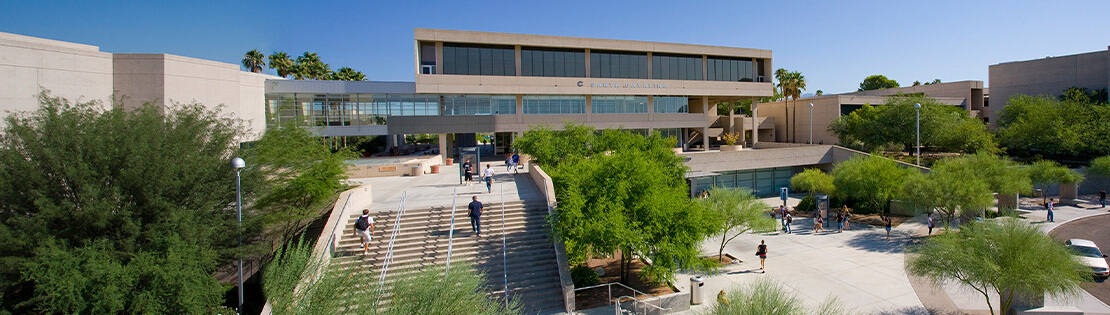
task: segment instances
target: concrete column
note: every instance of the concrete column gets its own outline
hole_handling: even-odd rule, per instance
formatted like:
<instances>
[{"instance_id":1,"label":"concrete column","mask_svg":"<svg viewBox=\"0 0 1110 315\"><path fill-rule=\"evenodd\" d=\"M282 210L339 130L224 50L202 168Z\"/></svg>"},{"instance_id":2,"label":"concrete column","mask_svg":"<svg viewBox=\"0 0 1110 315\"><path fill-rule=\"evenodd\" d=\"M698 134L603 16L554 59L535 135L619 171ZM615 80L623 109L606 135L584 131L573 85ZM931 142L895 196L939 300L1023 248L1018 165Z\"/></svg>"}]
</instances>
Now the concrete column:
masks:
<instances>
[{"instance_id":1,"label":"concrete column","mask_svg":"<svg viewBox=\"0 0 1110 315\"><path fill-rule=\"evenodd\" d=\"M654 121L654 96L649 95L648 97L647 106L647 112L649 116L649 121ZM649 128L649 134L651 129L652 128Z\"/></svg>"},{"instance_id":2,"label":"concrete column","mask_svg":"<svg viewBox=\"0 0 1110 315\"><path fill-rule=\"evenodd\" d=\"M585 98L586 103L585 106L585 122L582 123L589 123L590 121L592 110L592 95L586 95Z\"/></svg>"},{"instance_id":3,"label":"concrete column","mask_svg":"<svg viewBox=\"0 0 1110 315\"><path fill-rule=\"evenodd\" d=\"M523 117L524 113L523 106L523 95L517 93L516 98L516 115L518 125L523 123Z\"/></svg>"},{"instance_id":4,"label":"concrete column","mask_svg":"<svg viewBox=\"0 0 1110 315\"><path fill-rule=\"evenodd\" d=\"M1012 195L1003 194L995 194L997 200L998 208L1005 208L1016 209L1018 205L1018 198L1016 194Z\"/></svg>"},{"instance_id":5,"label":"concrete column","mask_svg":"<svg viewBox=\"0 0 1110 315\"><path fill-rule=\"evenodd\" d=\"M695 198L697 193L696 189L698 181L698 178L691 178L689 179L690 191L690 198Z\"/></svg>"},{"instance_id":6,"label":"concrete column","mask_svg":"<svg viewBox=\"0 0 1110 315\"><path fill-rule=\"evenodd\" d=\"M515 66L516 76L521 76L521 67L522 69L521 62L521 46L516 44L514 53L515 57Z\"/></svg>"},{"instance_id":7,"label":"concrete column","mask_svg":"<svg viewBox=\"0 0 1110 315\"><path fill-rule=\"evenodd\" d=\"M1059 195L1061 204L1072 204L1077 203L1079 185L1076 183L1059 183L1059 189L1060 193Z\"/></svg>"},{"instance_id":8,"label":"concrete column","mask_svg":"<svg viewBox=\"0 0 1110 315\"><path fill-rule=\"evenodd\" d=\"M653 67L652 56L652 52L647 52L646 60L647 62L647 78L652 80L653 76L653 70L652 72Z\"/></svg>"},{"instance_id":9,"label":"concrete column","mask_svg":"<svg viewBox=\"0 0 1110 315\"><path fill-rule=\"evenodd\" d=\"M435 74L442 74L443 54L443 42L437 41L435 43L436 63L435 70Z\"/></svg>"},{"instance_id":10,"label":"concrete column","mask_svg":"<svg viewBox=\"0 0 1110 315\"><path fill-rule=\"evenodd\" d=\"M447 153L449 153L447 148L447 134L441 133L439 134L438 135L438 148L440 153L444 158L444 159L452 157Z\"/></svg>"},{"instance_id":11,"label":"concrete column","mask_svg":"<svg viewBox=\"0 0 1110 315\"><path fill-rule=\"evenodd\" d=\"M702 56L702 68L703 76L702 80L708 80L708 65L707 56L703 55Z\"/></svg>"},{"instance_id":12,"label":"concrete column","mask_svg":"<svg viewBox=\"0 0 1110 315\"><path fill-rule=\"evenodd\" d=\"M758 124L757 115L758 101L753 99L752 108L752 135L751 144L753 148L758 141Z\"/></svg>"},{"instance_id":13,"label":"concrete column","mask_svg":"<svg viewBox=\"0 0 1110 315\"><path fill-rule=\"evenodd\" d=\"M387 150L390 148L397 146L395 135L389 134L391 135L386 135L386 139L387 145L386 143Z\"/></svg>"},{"instance_id":14,"label":"concrete column","mask_svg":"<svg viewBox=\"0 0 1110 315\"><path fill-rule=\"evenodd\" d=\"M709 128L707 127L703 127L701 132L702 132L703 145L704 151L708 151L709 149L709 137L708 132Z\"/></svg>"},{"instance_id":15,"label":"concrete column","mask_svg":"<svg viewBox=\"0 0 1110 315\"><path fill-rule=\"evenodd\" d=\"M689 130L686 128L680 128L680 135L678 140L682 147L683 151L688 151L689 147L687 139L688 139L688 134Z\"/></svg>"}]
</instances>

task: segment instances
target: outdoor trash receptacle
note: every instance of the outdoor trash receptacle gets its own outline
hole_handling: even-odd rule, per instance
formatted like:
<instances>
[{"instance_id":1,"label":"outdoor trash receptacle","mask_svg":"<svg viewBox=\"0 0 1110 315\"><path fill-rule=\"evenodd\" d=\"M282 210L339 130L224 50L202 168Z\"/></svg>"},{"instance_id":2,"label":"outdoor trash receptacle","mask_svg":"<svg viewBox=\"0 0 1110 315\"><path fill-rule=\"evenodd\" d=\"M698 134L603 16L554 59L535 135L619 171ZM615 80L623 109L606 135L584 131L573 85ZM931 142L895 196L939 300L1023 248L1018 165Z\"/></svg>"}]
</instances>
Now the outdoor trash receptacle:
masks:
<instances>
[{"instance_id":1,"label":"outdoor trash receptacle","mask_svg":"<svg viewBox=\"0 0 1110 315\"><path fill-rule=\"evenodd\" d=\"M691 305L698 305L702 304L704 299L703 292L704 278L700 276L697 276L690 278L690 283Z\"/></svg>"},{"instance_id":2,"label":"outdoor trash receptacle","mask_svg":"<svg viewBox=\"0 0 1110 315\"><path fill-rule=\"evenodd\" d=\"M424 174L422 166L416 166L412 167L412 176L420 176Z\"/></svg>"}]
</instances>

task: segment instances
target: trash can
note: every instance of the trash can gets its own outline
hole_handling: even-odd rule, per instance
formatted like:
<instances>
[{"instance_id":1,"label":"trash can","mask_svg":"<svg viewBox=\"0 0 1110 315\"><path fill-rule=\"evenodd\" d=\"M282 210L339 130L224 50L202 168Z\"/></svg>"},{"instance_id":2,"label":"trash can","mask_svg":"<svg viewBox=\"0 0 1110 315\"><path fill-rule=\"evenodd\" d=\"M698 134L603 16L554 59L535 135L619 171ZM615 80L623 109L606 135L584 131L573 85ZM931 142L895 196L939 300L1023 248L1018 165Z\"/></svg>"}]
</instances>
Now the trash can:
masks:
<instances>
[{"instance_id":1,"label":"trash can","mask_svg":"<svg viewBox=\"0 0 1110 315\"><path fill-rule=\"evenodd\" d=\"M691 301L691 305L698 305L702 304L704 299L704 295L702 291L704 283L704 278L700 276L696 276L691 278L690 279L690 287Z\"/></svg>"},{"instance_id":2,"label":"trash can","mask_svg":"<svg viewBox=\"0 0 1110 315\"><path fill-rule=\"evenodd\" d=\"M413 166L412 169L412 176L420 176L424 174L423 167L418 165L419 166Z\"/></svg>"}]
</instances>

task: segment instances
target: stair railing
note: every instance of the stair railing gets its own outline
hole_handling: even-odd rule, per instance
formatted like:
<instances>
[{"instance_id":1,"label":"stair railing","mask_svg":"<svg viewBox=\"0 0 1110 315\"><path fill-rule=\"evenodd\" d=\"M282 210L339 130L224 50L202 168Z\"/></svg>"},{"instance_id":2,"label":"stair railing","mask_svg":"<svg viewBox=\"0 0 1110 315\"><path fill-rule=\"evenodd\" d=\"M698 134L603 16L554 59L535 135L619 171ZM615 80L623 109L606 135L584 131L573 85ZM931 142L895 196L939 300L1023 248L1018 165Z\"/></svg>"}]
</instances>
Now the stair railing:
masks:
<instances>
[{"instance_id":1,"label":"stair railing","mask_svg":"<svg viewBox=\"0 0 1110 315\"><path fill-rule=\"evenodd\" d=\"M504 186L502 182L500 185L501 202L500 205L501 209L502 229L502 247L503 269L503 277L505 292L505 304L507 308L509 305L509 290L507 282L507 260L506 239L505 216Z\"/></svg>"},{"instance_id":2,"label":"stair railing","mask_svg":"<svg viewBox=\"0 0 1110 315\"><path fill-rule=\"evenodd\" d=\"M625 297L629 297L635 299L641 303L649 305L657 309L664 310L664 308L654 305L646 301L637 299L635 296L641 296L639 295L647 296L650 300L651 295L644 292L642 292L624 284L617 282L610 282L612 283L601 284L579 288L574 289L575 292L585 290L602 287L606 287L608 292L608 301L615 303L619 309L620 299ZM612 297L612 287L613 285L622 287L632 291L634 296L629 296L625 295L618 297L615 301ZM666 310L670 310L668 307Z\"/></svg>"},{"instance_id":3,"label":"stair railing","mask_svg":"<svg viewBox=\"0 0 1110 315\"><path fill-rule=\"evenodd\" d=\"M666 314L673 310L670 308L663 308L646 302L631 296L624 295L617 298L614 302L614 308L615 314L622 314L624 310L621 306L621 299L631 299L628 301L632 302L632 310L628 312L635 314L647 314L647 310L650 308L656 310L660 314ZM641 310L638 313L637 309Z\"/></svg>"},{"instance_id":4,"label":"stair railing","mask_svg":"<svg viewBox=\"0 0 1110 315\"><path fill-rule=\"evenodd\" d=\"M457 206L457 195L458 197L457 186L454 190L452 202L452 207L450 223L449 238L449 243L447 256L446 260L445 277L448 273L450 268L451 262L451 258L453 250L453 233L455 229L455 224L456 220L455 217Z\"/></svg>"},{"instance_id":5,"label":"stair railing","mask_svg":"<svg viewBox=\"0 0 1110 315\"><path fill-rule=\"evenodd\" d=\"M379 278L379 285L377 297L378 301L376 301L374 305L378 305L383 292L384 292L384 286L387 273L391 262L392 262L394 254L394 246L396 237L400 229L400 222L405 210L405 206L407 194L407 191L402 191L401 199L399 205L397 213L394 220L386 256L383 260Z\"/></svg>"}]
</instances>

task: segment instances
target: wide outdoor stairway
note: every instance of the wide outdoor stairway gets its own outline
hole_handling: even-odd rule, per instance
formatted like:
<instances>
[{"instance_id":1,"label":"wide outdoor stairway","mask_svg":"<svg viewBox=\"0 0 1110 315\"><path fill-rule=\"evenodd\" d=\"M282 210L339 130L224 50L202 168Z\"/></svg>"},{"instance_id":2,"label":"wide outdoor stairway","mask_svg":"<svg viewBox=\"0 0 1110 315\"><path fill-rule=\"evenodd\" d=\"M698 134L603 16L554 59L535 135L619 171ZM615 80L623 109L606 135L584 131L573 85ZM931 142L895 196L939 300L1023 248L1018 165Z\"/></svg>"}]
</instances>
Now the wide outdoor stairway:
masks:
<instances>
[{"instance_id":1,"label":"wide outdoor stairway","mask_svg":"<svg viewBox=\"0 0 1110 315\"><path fill-rule=\"evenodd\" d=\"M506 201L504 207L488 199L499 199L491 194L484 198L485 209L482 218L482 237L472 234L466 208L470 195L459 195L459 208L455 214L456 222L451 263L468 261L486 275L490 289L500 298L503 293L506 280L502 262L502 235L505 235L508 290L509 296L521 300L526 312L532 314L564 309L555 251L546 221L547 208L543 201ZM443 268L447 261L451 211L449 206L406 210L402 218L394 246L394 256L387 275L387 283L397 280L403 274L402 270L415 267L432 268ZM390 236L394 227L396 211L373 213L376 222L369 254L363 256L359 238L353 233L357 214L351 217L336 251L343 253L332 261L343 269L362 268L376 282L387 254ZM502 211L504 211L504 233L502 233Z\"/></svg>"}]
</instances>

